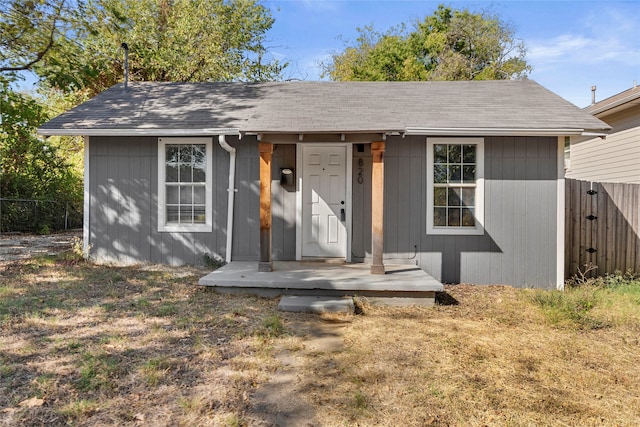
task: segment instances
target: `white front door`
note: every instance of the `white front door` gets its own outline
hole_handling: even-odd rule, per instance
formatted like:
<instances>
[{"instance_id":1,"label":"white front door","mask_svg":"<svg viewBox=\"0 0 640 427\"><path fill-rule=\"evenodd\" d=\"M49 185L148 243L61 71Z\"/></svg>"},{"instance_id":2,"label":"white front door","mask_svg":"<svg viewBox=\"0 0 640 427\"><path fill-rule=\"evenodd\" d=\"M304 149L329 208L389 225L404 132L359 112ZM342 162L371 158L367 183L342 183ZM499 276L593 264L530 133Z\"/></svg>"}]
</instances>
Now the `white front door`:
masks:
<instances>
[{"instance_id":1,"label":"white front door","mask_svg":"<svg viewBox=\"0 0 640 427\"><path fill-rule=\"evenodd\" d=\"M347 236L346 223L347 211L346 200L347 146L309 146L301 143L303 165L302 190L302 232L301 253L302 257L319 257L328 258L333 257L346 258Z\"/></svg>"}]
</instances>

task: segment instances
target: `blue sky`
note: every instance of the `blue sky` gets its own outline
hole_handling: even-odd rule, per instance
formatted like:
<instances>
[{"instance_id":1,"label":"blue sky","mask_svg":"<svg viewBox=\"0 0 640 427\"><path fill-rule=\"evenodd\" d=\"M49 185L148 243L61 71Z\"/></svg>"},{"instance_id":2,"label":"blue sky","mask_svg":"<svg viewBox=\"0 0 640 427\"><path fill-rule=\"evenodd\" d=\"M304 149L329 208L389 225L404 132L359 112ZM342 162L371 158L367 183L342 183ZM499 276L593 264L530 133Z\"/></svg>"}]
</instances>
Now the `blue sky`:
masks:
<instances>
[{"instance_id":1,"label":"blue sky","mask_svg":"<svg viewBox=\"0 0 640 427\"><path fill-rule=\"evenodd\" d=\"M498 15L504 21L514 26L517 37L523 40L527 48L527 59L533 70L529 77L582 108L591 103L591 85L597 85L597 101L632 87L635 79L640 85L640 0L626 1L588 1L584 0L564 1L454 1L446 2L390 0L371 1L357 0L267 0L263 3L271 9L275 24L268 34L270 52L274 57L290 62L284 77L318 81L321 70L318 63L329 61L331 53L340 52L344 47L343 40L354 40L357 36L356 28L371 24L377 29L383 31L402 23L410 24L432 14L440 2L457 9L467 8L473 11L486 10Z\"/></svg>"}]
</instances>

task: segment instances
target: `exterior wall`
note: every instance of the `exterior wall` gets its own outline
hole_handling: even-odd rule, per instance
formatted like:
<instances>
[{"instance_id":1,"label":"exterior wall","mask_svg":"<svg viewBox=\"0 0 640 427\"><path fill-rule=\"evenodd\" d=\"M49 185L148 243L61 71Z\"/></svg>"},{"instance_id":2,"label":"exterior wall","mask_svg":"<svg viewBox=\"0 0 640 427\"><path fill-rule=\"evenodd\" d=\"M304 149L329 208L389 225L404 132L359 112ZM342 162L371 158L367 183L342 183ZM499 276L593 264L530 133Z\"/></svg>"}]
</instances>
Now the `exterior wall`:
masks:
<instances>
[{"instance_id":1,"label":"exterior wall","mask_svg":"<svg viewBox=\"0 0 640 427\"><path fill-rule=\"evenodd\" d=\"M426 137L391 137L387 139L385 157L385 203L384 234L385 261L418 265L437 279L448 283L501 284L529 287L555 288L557 257L557 138L485 137L485 235L479 236L426 235ZM359 154L365 161L365 172L370 167L370 158L367 153L354 153L354 254L369 257L371 244L366 230L370 230L370 215L366 214L370 201L366 195L370 190L370 173L364 172L363 184L355 184Z\"/></svg>"},{"instance_id":2,"label":"exterior wall","mask_svg":"<svg viewBox=\"0 0 640 427\"><path fill-rule=\"evenodd\" d=\"M259 165L259 156L256 137L244 137L239 144L234 144L238 149L236 169L236 193L232 260L245 261L258 261L260 252L259 239L260 228L259 219L260 207L259 194L260 188ZM295 260L296 240L295 228L296 214L296 203L295 182L292 186L280 184L280 168L296 168L296 145L278 144L274 150L272 160L272 256L274 260Z\"/></svg>"},{"instance_id":3,"label":"exterior wall","mask_svg":"<svg viewBox=\"0 0 640 427\"><path fill-rule=\"evenodd\" d=\"M272 229L272 243L273 253L272 255L274 260L295 260L296 256L296 182L297 178L296 161L296 144L278 144L274 151L272 161L272 214L273 218ZM281 168L286 168L293 169L294 173L292 184L281 183Z\"/></svg>"},{"instance_id":4,"label":"exterior wall","mask_svg":"<svg viewBox=\"0 0 640 427\"><path fill-rule=\"evenodd\" d=\"M372 189L371 185L372 169L371 144L353 145L352 169L353 173L352 192L352 242L351 253L353 262L363 262L366 258L370 260L372 243L371 238L371 207Z\"/></svg>"},{"instance_id":5,"label":"exterior wall","mask_svg":"<svg viewBox=\"0 0 640 427\"><path fill-rule=\"evenodd\" d=\"M175 265L203 263L205 255L224 260L226 243L227 191L228 184L229 156L213 139L213 231L209 233L158 233L157 206L158 180L157 137L91 137L89 148L89 241L91 258L101 262L133 263L148 262ZM227 137L227 141L237 149L235 214L233 245L233 260L257 260L259 252L259 180L257 142L254 138L247 137L241 141L233 137ZM273 166L273 198L274 214L273 235L274 259L295 259L295 192L279 186L280 167L295 167L295 147L279 146L274 153Z\"/></svg>"},{"instance_id":6,"label":"exterior wall","mask_svg":"<svg viewBox=\"0 0 640 427\"><path fill-rule=\"evenodd\" d=\"M385 261L418 265L439 280L455 283L500 284L554 288L556 278L557 138L529 138L485 137L485 234L481 236L435 236L426 234L426 137L389 137L386 144L385 163ZM150 262L176 265L202 263L204 255L224 259L226 239L227 187L229 156L214 140L213 231L209 233L158 233L157 228L157 137L91 137L89 153L89 185L90 201L89 234L92 257L97 260L124 263ZM259 260L259 181L257 140L246 136L242 141L228 137L229 143L237 148L236 188L233 253L233 260ZM295 229L296 203L295 186L280 185L280 168L295 168L296 145L279 144L274 151L272 175L273 242L274 260L295 260ZM353 144L353 209L352 256L355 261L368 259L371 254L371 156L369 144Z\"/></svg>"},{"instance_id":7,"label":"exterior wall","mask_svg":"<svg viewBox=\"0 0 640 427\"><path fill-rule=\"evenodd\" d=\"M622 111L605 117L599 117L613 127L612 131L605 139L597 138L572 141L570 167L565 174L569 178L601 182L640 183L640 125L640 104Z\"/></svg>"}]
</instances>

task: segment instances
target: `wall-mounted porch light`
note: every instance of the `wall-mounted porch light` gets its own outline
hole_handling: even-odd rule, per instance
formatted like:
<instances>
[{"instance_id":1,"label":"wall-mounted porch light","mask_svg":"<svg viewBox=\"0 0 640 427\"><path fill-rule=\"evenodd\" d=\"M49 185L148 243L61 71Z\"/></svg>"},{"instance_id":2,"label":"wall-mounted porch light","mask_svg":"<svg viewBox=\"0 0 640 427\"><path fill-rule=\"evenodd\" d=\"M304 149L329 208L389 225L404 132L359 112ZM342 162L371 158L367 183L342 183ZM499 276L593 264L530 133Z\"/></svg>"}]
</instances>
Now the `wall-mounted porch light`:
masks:
<instances>
[{"instance_id":1,"label":"wall-mounted porch light","mask_svg":"<svg viewBox=\"0 0 640 427\"><path fill-rule=\"evenodd\" d=\"M281 176L280 181L281 185L287 187L295 186L295 169L291 168L281 168L280 171Z\"/></svg>"}]
</instances>

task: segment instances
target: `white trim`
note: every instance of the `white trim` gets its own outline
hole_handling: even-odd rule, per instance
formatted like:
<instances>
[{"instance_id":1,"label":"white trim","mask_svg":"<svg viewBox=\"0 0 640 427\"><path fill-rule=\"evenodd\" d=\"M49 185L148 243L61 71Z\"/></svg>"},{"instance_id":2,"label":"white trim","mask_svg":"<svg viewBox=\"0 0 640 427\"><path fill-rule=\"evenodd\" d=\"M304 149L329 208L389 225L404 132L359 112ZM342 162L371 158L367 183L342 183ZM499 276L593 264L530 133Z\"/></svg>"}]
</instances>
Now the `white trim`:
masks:
<instances>
[{"instance_id":1,"label":"white trim","mask_svg":"<svg viewBox=\"0 0 640 427\"><path fill-rule=\"evenodd\" d=\"M427 138L427 172L426 231L427 235L483 235L485 231L484 228L484 166L485 162L484 153L484 138ZM433 144L474 144L477 146L476 153L476 184L475 217L476 223L475 227L434 227L433 222L433 195L434 191L433 172Z\"/></svg>"},{"instance_id":2,"label":"white trim","mask_svg":"<svg viewBox=\"0 0 640 427\"><path fill-rule=\"evenodd\" d=\"M564 167L564 135L558 138L557 157L558 155L557 164L557 212L557 224L556 259L556 290L564 290L564 263L565 241L565 181L564 176L565 172Z\"/></svg>"},{"instance_id":3,"label":"white trim","mask_svg":"<svg viewBox=\"0 0 640 427\"><path fill-rule=\"evenodd\" d=\"M344 144L346 153L346 207L346 262L352 262L352 222L353 188L353 144Z\"/></svg>"},{"instance_id":4,"label":"white trim","mask_svg":"<svg viewBox=\"0 0 640 427\"><path fill-rule=\"evenodd\" d=\"M212 207L213 177L213 161L212 138L158 138L158 203L157 207L158 217L158 232L211 232L212 228L213 206ZM166 224L165 206L166 204L166 191L165 180L166 169L165 144L206 144L206 179L205 183L206 203L205 212L206 218L204 224Z\"/></svg>"},{"instance_id":5,"label":"white trim","mask_svg":"<svg viewBox=\"0 0 640 427\"><path fill-rule=\"evenodd\" d=\"M84 139L84 169L83 173L84 175L83 204L83 256L85 259L89 259L90 243L90 203L91 199L90 190L90 171L89 167L90 163L89 146L90 142L90 138L88 135L83 137Z\"/></svg>"},{"instance_id":6,"label":"white trim","mask_svg":"<svg viewBox=\"0 0 640 427\"><path fill-rule=\"evenodd\" d=\"M302 166L303 162L302 147L303 144L297 142L296 147L296 167L297 171L296 188L296 260L302 260L302 235L303 231L302 226L302 185L303 181L302 174Z\"/></svg>"},{"instance_id":7,"label":"white trim","mask_svg":"<svg viewBox=\"0 0 640 427\"><path fill-rule=\"evenodd\" d=\"M407 127L406 131L406 135L411 135L428 136L432 135L441 136L547 136L570 135L582 135L587 132L591 135L605 136L609 132L595 130L575 129L525 129L503 128L439 128L417 127Z\"/></svg>"},{"instance_id":8,"label":"white trim","mask_svg":"<svg viewBox=\"0 0 640 427\"><path fill-rule=\"evenodd\" d=\"M297 177L296 184L296 260L302 260L302 235L303 231L302 222L303 217L302 212L302 190L303 186L304 162L302 151L302 147L310 147L314 146L323 147L344 147L346 166L345 172L346 196L346 219L345 223L346 231L346 252L345 259L347 263L352 261L351 253L352 249L351 243L352 237L352 225L353 179L352 175L353 171L353 151L351 143L322 143L318 144L302 143L296 143L296 150Z\"/></svg>"},{"instance_id":9,"label":"white trim","mask_svg":"<svg viewBox=\"0 0 640 427\"><path fill-rule=\"evenodd\" d=\"M56 129L38 128L37 133L44 136L200 136L223 135L240 135L240 130L236 128L205 128L201 129L195 128L178 129L166 128L137 128L105 129L96 128L86 129Z\"/></svg>"}]
</instances>

